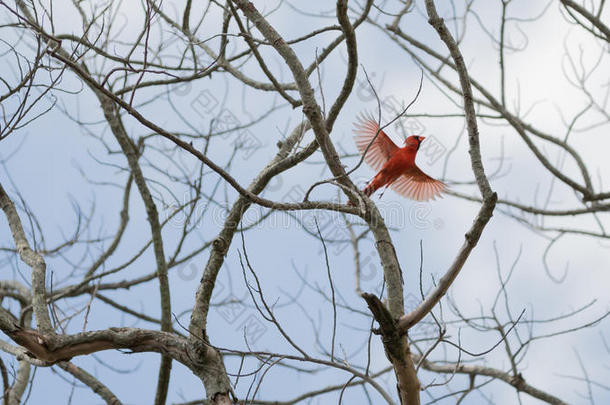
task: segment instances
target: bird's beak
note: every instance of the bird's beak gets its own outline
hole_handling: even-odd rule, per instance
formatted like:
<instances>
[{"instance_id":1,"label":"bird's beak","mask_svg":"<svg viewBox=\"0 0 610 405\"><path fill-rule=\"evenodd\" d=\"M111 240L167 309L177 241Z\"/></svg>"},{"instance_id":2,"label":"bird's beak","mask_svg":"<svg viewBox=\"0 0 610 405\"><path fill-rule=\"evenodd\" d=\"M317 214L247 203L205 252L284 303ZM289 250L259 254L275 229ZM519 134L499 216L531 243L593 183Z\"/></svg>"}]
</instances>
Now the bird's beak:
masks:
<instances>
[{"instance_id":1,"label":"bird's beak","mask_svg":"<svg viewBox=\"0 0 610 405\"><path fill-rule=\"evenodd\" d=\"M421 143L424 139L425 140L426 137L422 136L419 137Z\"/></svg>"}]
</instances>

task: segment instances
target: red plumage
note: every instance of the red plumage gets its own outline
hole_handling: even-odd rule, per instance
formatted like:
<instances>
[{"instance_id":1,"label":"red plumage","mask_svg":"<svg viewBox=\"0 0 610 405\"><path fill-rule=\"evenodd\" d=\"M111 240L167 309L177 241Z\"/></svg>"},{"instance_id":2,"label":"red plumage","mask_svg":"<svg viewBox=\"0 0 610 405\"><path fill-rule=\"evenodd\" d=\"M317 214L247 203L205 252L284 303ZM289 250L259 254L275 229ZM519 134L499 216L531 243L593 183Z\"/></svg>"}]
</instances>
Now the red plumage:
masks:
<instances>
[{"instance_id":1,"label":"red plumage","mask_svg":"<svg viewBox=\"0 0 610 405\"><path fill-rule=\"evenodd\" d=\"M408 136L403 147L398 147L384 132L379 130L379 124L369 115L361 115L355 125L355 144L362 155L366 152L364 159L366 163L378 172L363 190L368 197L381 187L390 186L394 191L407 198L418 201L426 201L438 197L447 189L444 183L429 176L416 166L415 159L421 143L426 138L422 136Z\"/></svg>"}]
</instances>

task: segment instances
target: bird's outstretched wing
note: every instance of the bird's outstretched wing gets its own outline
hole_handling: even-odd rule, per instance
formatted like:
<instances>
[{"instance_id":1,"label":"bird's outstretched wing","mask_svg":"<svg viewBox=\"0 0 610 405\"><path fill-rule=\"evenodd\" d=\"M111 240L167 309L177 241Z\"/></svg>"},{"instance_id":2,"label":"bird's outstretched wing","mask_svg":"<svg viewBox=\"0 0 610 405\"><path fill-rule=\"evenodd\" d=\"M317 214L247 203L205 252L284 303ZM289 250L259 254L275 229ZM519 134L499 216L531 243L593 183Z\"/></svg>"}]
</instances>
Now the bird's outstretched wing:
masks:
<instances>
[{"instance_id":1,"label":"bird's outstretched wing","mask_svg":"<svg viewBox=\"0 0 610 405\"><path fill-rule=\"evenodd\" d=\"M373 170L380 170L382 167L399 148L383 131L380 131L376 139L375 136L379 130L379 126L376 120L369 114L364 113L359 116L354 129L355 134L354 139L357 147L362 155L370 143L375 137L375 141L372 143L365 156L365 161Z\"/></svg>"},{"instance_id":2,"label":"bird's outstretched wing","mask_svg":"<svg viewBox=\"0 0 610 405\"><path fill-rule=\"evenodd\" d=\"M399 194L407 198L418 201L427 201L441 196L441 193L445 191L447 187L446 184L429 176L417 167L415 166L406 171L391 184L392 189Z\"/></svg>"}]
</instances>

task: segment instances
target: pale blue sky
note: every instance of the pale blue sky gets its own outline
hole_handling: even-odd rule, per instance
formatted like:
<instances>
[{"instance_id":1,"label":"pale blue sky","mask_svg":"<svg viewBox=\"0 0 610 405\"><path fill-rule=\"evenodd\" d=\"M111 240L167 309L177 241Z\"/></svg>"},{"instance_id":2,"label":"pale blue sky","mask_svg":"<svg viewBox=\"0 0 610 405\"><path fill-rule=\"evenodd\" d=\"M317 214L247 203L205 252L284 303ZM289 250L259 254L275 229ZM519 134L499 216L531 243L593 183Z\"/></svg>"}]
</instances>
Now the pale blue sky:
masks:
<instances>
[{"instance_id":1,"label":"pale blue sky","mask_svg":"<svg viewBox=\"0 0 610 405\"><path fill-rule=\"evenodd\" d=\"M574 324L588 323L608 310L608 247L592 238L566 236L557 243L547 258L552 272L559 275L569 262L569 271L563 284L553 283L545 272L541 257L549 241L497 210L450 293L464 315L475 316L491 305L498 287L494 243L505 273L521 251L508 289L514 316L526 309L526 318L552 318L598 299L591 309L574 319ZM110 154L57 108L2 141L1 156L22 145L0 174L4 187L15 196L8 173L39 220L50 247L76 224L71 199L78 201L84 211L96 205L91 237L116 229L122 194L114 187L88 184L81 171L91 180L125 183L125 173L95 161L125 165L123 156ZM248 252L270 302L278 302L277 316L300 345L321 357L316 339L329 348L333 308L311 289L301 289L297 271L310 283L329 293L325 264L319 241L302 230L295 220L282 213L276 213L245 235ZM589 54L597 52L582 32L560 20L558 6L552 5L540 21L518 25L530 39L525 51L509 55L507 66L507 96L510 106L523 112L536 105L527 116L539 126L560 136L563 129L558 109L569 115L583 106L583 98L564 80L559 63L565 45L576 50L580 43ZM418 296L419 242L424 247L424 285L429 288L432 276L438 279L450 264L479 206L450 196L421 206L388 191L380 202L389 226L398 227L392 234L403 269L406 296ZM526 381L571 403L584 403L585 385L559 375L582 376L575 352L581 356L590 375L603 382L608 377L607 358L599 333L608 333L608 320L597 328L533 343L521 368ZM488 172L493 172L504 155L499 177L490 180L498 195L530 204L543 202L551 179L511 129L480 122L482 151ZM225 75L216 74L171 94L172 103L189 122L204 133L214 115L226 107L243 123L282 101L270 93L255 92ZM409 102L417 90L419 70L412 60L375 27L364 25L357 30L360 62L371 76L380 96ZM117 351L98 353L95 358L77 358L73 361L98 377L127 405L152 402L160 356L147 354L124 354ZM250 129L258 150L238 152L230 173L246 185L276 152L276 142L301 119L301 111L283 106ZM267 328L253 347L289 353L291 349L249 303L232 323L212 311L208 333L213 344L246 350L241 325L247 320ZM277 367L268 372L259 398L280 399L296 396L295 386L304 391L347 381L348 375L332 371L304 374ZM497 52L472 18L462 48L472 76L497 93L499 72ZM207 255L207 251L170 275L173 311L184 326ZM365 343L370 320L360 315L342 312L337 330L337 353L348 353L350 365L366 364ZM355 294L351 248L328 247L333 279L342 300L359 311L367 311L364 301ZM288 199L330 173L319 165L304 164L285 173L264 192L267 199ZM377 106L366 94L364 73L360 68L357 87L337 122L332 135L339 149L354 153L350 126L357 113ZM71 387L59 378L71 380L70 376L55 368L37 370L29 403L66 403ZM606 126L576 136L572 144L603 180L610 167L605 155L610 146ZM149 230L141 200L134 187L130 212L131 220L122 246L106 265L109 269L140 248ZM239 262L240 241L237 237L228 253L215 299L247 298ZM285 38L292 38L333 21L329 19L297 16L287 3L268 19ZM158 285L154 282L108 295L152 316L159 316ZM78 96L55 92L65 110L85 122L100 122L103 118L97 101L86 88ZM419 118L424 134L451 150L464 124L460 118ZM197 399L203 391L200 382L184 367L174 362L168 403ZM150 328L158 327L121 314L96 300L87 327L91 329L122 325ZM346 71L340 48L320 69L327 106L334 100ZM459 111L425 78L420 99L410 112L435 114ZM171 130L187 130L164 96L140 109L146 117ZM401 29L444 53L444 48L419 10L405 16ZM472 181L466 141L463 134L446 166L447 180ZM313 228L313 217L318 219L325 237L346 234L341 217L334 213L295 213ZM222 227L222 209L212 205L188 246L213 238ZM361 242L362 258L369 258L370 275L361 288L378 293L382 277L370 238ZM476 352L486 350L498 341L497 334L460 331L463 347ZM331 32L294 48L306 66L336 33ZM104 282L130 278L153 271L154 261L150 249L136 264ZM514 404L517 399L509 385L493 382L485 390L495 404ZM137 3L124 4L125 38L132 38L142 26ZM556 183L551 208L574 207L576 199L568 188ZM219 164L227 161L232 151L231 138L213 142L209 155ZM163 182L182 203L190 197L183 188L145 166L145 175ZM497 32L498 6L483 2L476 8L485 23ZM72 27L56 26L57 32L79 32L80 26L60 4L54 12L57 20ZM48 268L59 281L68 276L66 262L60 258L47 258ZM377 371L388 364L377 337L373 339L372 370ZM433 162L419 158L418 163L429 175L443 176L445 158ZM513 4L519 17L536 16L542 6L519 0ZM488 366L509 369L502 345L486 357ZM285 82L290 79L277 54L269 49L262 53L271 60L270 66ZM546 225L590 226L590 217L550 219ZM167 253L173 248L179 229L179 217L164 229ZM100 399L85 388L75 389L72 403L99 403ZM115 148L119 148L103 122L89 128ZM237 194L222 182L216 197L231 203ZM127 117L126 128L133 138L149 132ZM358 389L347 392L344 403L361 404L363 392ZM535 325L537 333L550 333L574 325ZM326 185L314 193L314 198L333 198L337 191ZM79 89L79 82L67 71L62 82L63 88ZM374 173L363 165L352 177L362 182L368 180ZM609 392L593 387L599 404L610 400ZM219 104L197 104L203 94L214 95ZM240 359L225 359L229 372L236 373ZM171 162L151 154L161 168L173 170ZM266 210L253 206L245 218L255 219ZM219 178L208 170L204 179L211 189ZM183 165L196 171L199 163L185 155ZM313 2L301 7L316 11L330 3ZM338 395L332 394L313 404L336 403ZM142 90L135 98L139 102L157 93ZM75 261L86 252L79 246L69 254ZM82 330L82 316L70 325L71 332ZM261 72L249 64L245 71L262 80ZM456 376L451 387L462 388L467 380ZM476 194L473 187L454 185L455 190ZM423 371L421 381L428 385L435 376ZM245 379L236 391L243 396L249 388ZM394 394L392 378L385 378L384 387ZM486 403L476 392L467 403ZM297 296L300 305L283 306L292 296ZM523 405L540 403L522 394ZM458 340L458 329L448 329L453 342ZM271 9L276 2L257 3L257 7ZM100 363L111 364L127 373L112 371ZM2 246L10 244L8 231L3 233ZM565 171L577 178L576 169L569 164ZM152 187L172 202L163 187ZM305 311L319 331L317 338ZM173 207L158 207L167 216ZM85 303L89 297L80 297L73 304ZM558 151L547 150L555 162ZM23 274L29 277L29 270L18 264ZM345 165L354 165L355 159L345 159ZM319 152L310 161L321 162ZM375 404L380 399L369 389ZM608 215L599 216L608 226ZM401 135L390 129L397 141ZM432 390L440 396L444 388Z\"/></svg>"}]
</instances>

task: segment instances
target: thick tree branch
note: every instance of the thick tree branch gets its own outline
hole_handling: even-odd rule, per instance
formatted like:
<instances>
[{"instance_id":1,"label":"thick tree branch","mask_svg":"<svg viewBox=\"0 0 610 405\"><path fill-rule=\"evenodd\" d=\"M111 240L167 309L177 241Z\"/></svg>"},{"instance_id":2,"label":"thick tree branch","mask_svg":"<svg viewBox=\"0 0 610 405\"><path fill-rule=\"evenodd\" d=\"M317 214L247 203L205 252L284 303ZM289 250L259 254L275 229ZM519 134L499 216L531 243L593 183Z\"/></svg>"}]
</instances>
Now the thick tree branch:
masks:
<instances>
[{"instance_id":1,"label":"thick tree branch","mask_svg":"<svg viewBox=\"0 0 610 405\"><path fill-rule=\"evenodd\" d=\"M604 24L602 22L599 17L595 16L582 6L575 2L571 0L560 0L563 5L567 8L572 8L586 19L596 28L604 35L606 41L610 43L610 28Z\"/></svg>"},{"instance_id":2,"label":"thick tree branch","mask_svg":"<svg viewBox=\"0 0 610 405\"><path fill-rule=\"evenodd\" d=\"M434 289L428 294L420 305L408 314L401 317L399 321L399 329L403 333L424 318L436 305L445 294L458 275L470 254L478 242L483 230L492 216L497 200L497 194L492 191L485 173L480 152L479 135L469 76L462 56L458 47L443 21L438 15L433 0L426 0L426 7L429 17L429 21L447 47L455 64L459 75L463 98L468 131L469 151L473 173L476 179L483 201L482 205L473 224L466 234L464 243L450 267Z\"/></svg>"},{"instance_id":3,"label":"thick tree branch","mask_svg":"<svg viewBox=\"0 0 610 405\"><path fill-rule=\"evenodd\" d=\"M517 391L526 393L542 401L555 405L567 405L567 403L553 395L537 388L527 383L521 374L515 377L507 372L486 366L463 364L441 364L426 360L423 360L421 367L427 370L439 373L450 374L464 374L474 376L482 376L491 377L502 381L514 387ZM418 362L420 356L413 356Z\"/></svg>"},{"instance_id":4,"label":"thick tree branch","mask_svg":"<svg viewBox=\"0 0 610 405\"><path fill-rule=\"evenodd\" d=\"M12 201L0 183L0 208L4 211L11 231L16 248L23 262L32 268L32 302L37 325L39 330L45 334L53 334L55 333L51 323L46 303L46 287L45 283L46 273L46 264L41 255L31 249L24 232L20 218Z\"/></svg>"},{"instance_id":5,"label":"thick tree branch","mask_svg":"<svg viewBox=\"0 0 610 405\"><path fill-rule=\"evenodd\" d=\"M386 355L392 364L396 375L398 392L401 404L408 405L416 405L420 403L420 392L421 386L414 367L410 349L407 340L399 331L395 320L382 302L374 294L363 293L362 295L379 326L375 332L381 335Z\"/></svg>"}]
</instances>

